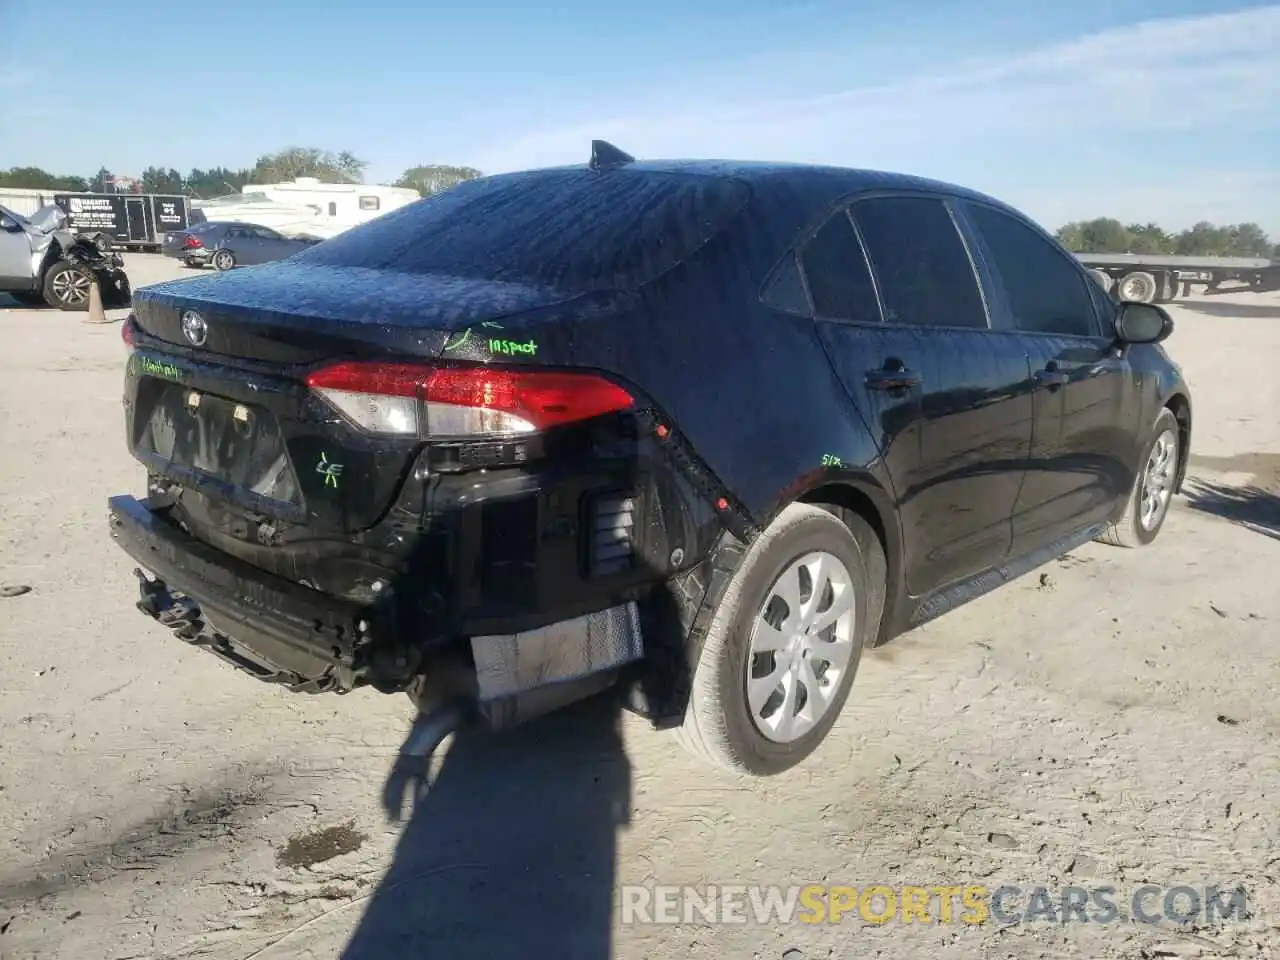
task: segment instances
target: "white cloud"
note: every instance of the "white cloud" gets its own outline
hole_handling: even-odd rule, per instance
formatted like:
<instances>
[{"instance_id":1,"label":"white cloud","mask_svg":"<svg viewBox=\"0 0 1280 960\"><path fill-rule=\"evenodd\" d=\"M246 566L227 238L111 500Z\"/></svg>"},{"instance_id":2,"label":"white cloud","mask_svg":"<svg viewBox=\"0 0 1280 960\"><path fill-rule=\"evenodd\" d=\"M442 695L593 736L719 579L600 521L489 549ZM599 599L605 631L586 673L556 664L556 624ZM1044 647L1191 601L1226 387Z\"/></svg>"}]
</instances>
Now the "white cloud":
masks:
<instances>
[{"instance_id":1,"label":"white cloud","mask_svg":"<svg viewBox=\"0 0 1280 960\"><path fill-rule=\"evenodd\" d=\"M1091 153L1095 176L1110 152L1119 168L1133 147L1162 159L1140 171L1112 170L1105 202L1121 202L1114 189L1118 180L1132 180L1135 198L1158 207L1146 216L1186 220L1184 213L1166 207L1177 199L1188 165L1179 157L1188 136L1195 136L1196 161L1249 177L1254 166L1275 170L1279 157L1240 157L1237 146L1223 139L1219 157L1199 133L1208 127L1258 133L1280 129L1280 4L1237 12L1142 22L992 60L960 63L930 75L796 99L763 101L680 111L617 113L511 138L476 157L476 165L488 172L583 161L590 138L605 137L641 157L700 156L787 160L897 169L963 181L1017 202L1001 185L1008 173L1024 183L1023 196L1035 192L1026 175L1069 168L1072 152ZM1271 210L1249 218L1272 221L1272 232L1280 232L1280 200L1270 200ZM974 171L986 171L995 182L974 183ZM1221 199L1232 199L1229 184L1214 191ZM1034 206L1058 206L1047 193Z\"/></svg>"}]
</instances>

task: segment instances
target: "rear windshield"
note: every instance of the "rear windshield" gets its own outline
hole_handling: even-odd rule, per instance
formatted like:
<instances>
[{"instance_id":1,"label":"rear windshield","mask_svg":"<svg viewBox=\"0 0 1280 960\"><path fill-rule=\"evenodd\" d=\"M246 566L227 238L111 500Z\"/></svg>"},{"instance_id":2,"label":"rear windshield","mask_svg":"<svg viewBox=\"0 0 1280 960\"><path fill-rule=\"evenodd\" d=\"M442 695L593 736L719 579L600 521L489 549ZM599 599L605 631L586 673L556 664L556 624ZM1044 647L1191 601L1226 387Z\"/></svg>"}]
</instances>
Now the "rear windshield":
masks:
<instances>
[{"instance_id":1,"label":"rear windshield","mask_svg":"<svg viewBox=\"0 0 1280 960\"><path fill-rule=\"evenodd\" d=\"M538 285L572 291L635 289L657 278L708 242L746 202L749 190L742 182L695 175L648 171L616 170L600 173L577 169L536 171L472 180L348 230L295 258L305 263L384 269L408 273L433 273Z\"/></svg>"}]
</instances>

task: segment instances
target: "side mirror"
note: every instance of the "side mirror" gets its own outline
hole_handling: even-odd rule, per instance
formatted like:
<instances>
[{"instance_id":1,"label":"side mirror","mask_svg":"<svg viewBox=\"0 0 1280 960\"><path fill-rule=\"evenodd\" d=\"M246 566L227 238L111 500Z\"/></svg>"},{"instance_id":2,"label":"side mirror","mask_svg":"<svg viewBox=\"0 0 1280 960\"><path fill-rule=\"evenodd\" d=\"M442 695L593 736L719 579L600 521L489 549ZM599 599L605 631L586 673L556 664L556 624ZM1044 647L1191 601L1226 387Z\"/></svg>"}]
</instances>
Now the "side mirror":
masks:
<instances>
[{"instance_id":1,"label":"side mirror","mask_svg":"<svg viewBox=\"0 0 1280 960\"><path fill-rule=\"evenodd\" d=\"M1152 344L1162 342L1173 332L1174 324L1172 317L1160 306L1142 302L1126 301L1121 303L1116 315L1114 323L1116 338L1123 344Z\"/></svg>"}]
</instances>

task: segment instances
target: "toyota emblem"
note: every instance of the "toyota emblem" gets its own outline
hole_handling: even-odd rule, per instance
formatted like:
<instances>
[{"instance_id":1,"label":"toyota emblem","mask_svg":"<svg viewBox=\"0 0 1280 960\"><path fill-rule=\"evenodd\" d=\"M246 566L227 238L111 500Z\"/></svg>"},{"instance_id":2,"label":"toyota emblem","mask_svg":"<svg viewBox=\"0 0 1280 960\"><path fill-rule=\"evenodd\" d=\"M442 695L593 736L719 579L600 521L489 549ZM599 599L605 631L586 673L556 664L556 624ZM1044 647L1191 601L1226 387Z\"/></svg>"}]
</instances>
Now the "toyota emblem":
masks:
<instances>
[{"instance_id":1,"label":"toyota emblem","mask_svg":"<svg viewBox=\"0 0 1280 960\"><path fill-rule=\"evenodd\" d=\"M208 330L206 322L200 314L194 311L187 311L182 314L182 331L187 340L193 345L198 347L204 345L207 338Z\"/></svg>"}]
</instances>

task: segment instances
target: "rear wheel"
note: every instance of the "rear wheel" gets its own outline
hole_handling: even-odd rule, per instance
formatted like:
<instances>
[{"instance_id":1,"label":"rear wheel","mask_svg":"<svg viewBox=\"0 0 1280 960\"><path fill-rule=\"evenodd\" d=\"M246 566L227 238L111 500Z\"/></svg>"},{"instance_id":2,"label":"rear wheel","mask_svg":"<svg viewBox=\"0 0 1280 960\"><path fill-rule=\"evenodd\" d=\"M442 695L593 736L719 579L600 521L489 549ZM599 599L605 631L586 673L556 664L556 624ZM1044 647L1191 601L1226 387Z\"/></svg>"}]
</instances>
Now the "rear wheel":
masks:
<instances>
[{"instance_id":1,"label":"rear wheel","mask_svg":"<svg viewBox=\"0 0 1280 960\"><path fill-rule=\"evenodd\" d=\"M215 252L212 259L212 263L216 270L223 272L233 269L237 263L234 255L230 250L222 249Z\"/></svg>"},{"instance_id":2,"label":"rear wheel","mask_svg":"<svg viewBox=\"0 0 1280 960\"><path fill-rule=\"evenodd\" d=\"M828 734L849 694L866 640L878 633L884 586L871 584L869 570L884 570L880 541L862 518L848 513L847 523L817 505L790 504L753 544L729 584L713 618L694 674L691 695L680 737L687 749L719 766L763 777L785 771L808 757Z\"/></svg>"},{"instance_id":3,"label":"rear wheel","mask_svg":"<svg viewBox=\"0 0 1280 960\"><path fill-rule=\"evenodd\" d=\"M43 295L45 302L54 307L69 311L83 311L88 309L90 288L94 278L87 268L68 260L61 260L54 264L46 273L43 286Z\"/></svg>"},{"instance_id":4,"label":"rear wheel","mask_svg":"<svg viewBox=\"0 0 1280 960\"><path fill-rule=\"evenodd\" d=\"M1143 271L1134 271L1121 278L1116 289L1119 300L1148 303L1154 301L1159 291L1158 285L1154 276L1150 273Z\"/></svg>"},{"instance_id":5,"label":"rear wheel","mask_svg":"<svg viewBox=\"0 0 1280 960\"><path fill-rule=\"evenodd\" d=\"M1167 407L1160 412L1146 446L1140 468L1121 518L1110 525L1097 539L1111 545L1129 548L1145 546L1155 540L1165 520L1172 498L1179 465L1179 432L1177 420Z\"/></svg>"}]
</instances>

